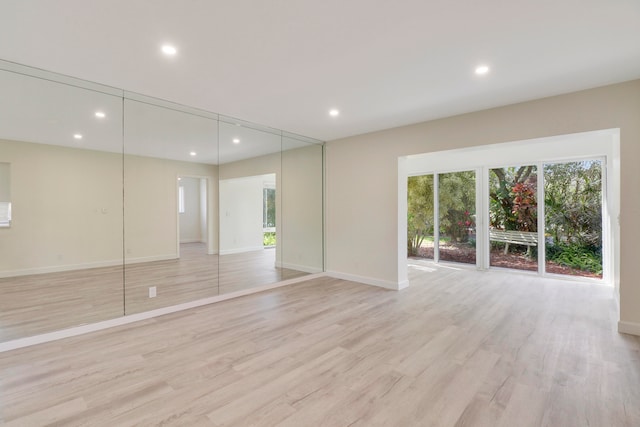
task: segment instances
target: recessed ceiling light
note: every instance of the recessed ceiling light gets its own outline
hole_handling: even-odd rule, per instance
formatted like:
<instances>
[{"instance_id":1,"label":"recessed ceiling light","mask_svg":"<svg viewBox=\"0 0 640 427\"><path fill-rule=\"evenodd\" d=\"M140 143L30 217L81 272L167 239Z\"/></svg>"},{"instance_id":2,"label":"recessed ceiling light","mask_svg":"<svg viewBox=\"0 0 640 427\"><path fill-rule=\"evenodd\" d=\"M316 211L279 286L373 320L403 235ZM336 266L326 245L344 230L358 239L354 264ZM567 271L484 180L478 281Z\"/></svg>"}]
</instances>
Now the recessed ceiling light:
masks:
<instances>
[{"instance_id":1,"label":"recessed ceiling light","mask_svg":"<svg viewBox=\"0 0 640 427\"><path fill-rule=\"evenodd\" d=\"M162 51L165 55L172 56L176 54L177 53L177 49L174 46L166 44L161 47Z\"/></svg>"},{"instance_id":2,"label":"recessed ceiling light","mask_svg":"<svg viewBox=\"0 0 640 427\"><path fill-rule=\"evenodd\" d=\"M329 112L329 115L333 117L337 117L340 113L339 110L335 109L331 109Z\"/></svg>"},{"instance_id":3,"label":"recessed ceiling light","mask_svg":"<svg viewBox=\"0 0 640 427\"><path fill-rule=\"evenodd\" d=\"M196 156L197 153L193 151L192 150L189 154L191 155L189 156Z\"/></svg>"},{"instance_id":4,"label":"recessed ceiling light","mask_svg":"<svg viewBox=\"0 0 640 427\"><path fill-rule=\"evenodd\" d=\"M95 111L95 117L100 118L105 118L106 116L106 114L105 113L101 111L97 111L96 113Z\"/></svg>"},{"instance_id":5,"label":"recessed ceiling light","mask_svg":"<svg viewBox=\"0 0 640 427\"><path fill-rule=\"evenodd\" d=\"M233 141L233 143L237 144L240 143L240 139L236 138L234 138Z\"/></svg>"},{"instance_id":6,"label":"recessed ceiling light","mask_svg":"<svg viewBox=\"0 0 640 427\"><path fill-rule=\"evenodd\" d=\"M488 73L489 71L489 67L486 65L481 65L477 67L476 66L475 73L478 75L483 75Z\"/></svg>"},{"instance_id":7,"label":"recessed ceiling light","mask_svg":"<svg viewBox=\"0 0 640 427\"><path fill-rule=\"evenodd\" d=\"M81 134L75 134L73 135L74 139L75 139L79 140L83 138L83 135Z\"/></svg>"}]
</instances>

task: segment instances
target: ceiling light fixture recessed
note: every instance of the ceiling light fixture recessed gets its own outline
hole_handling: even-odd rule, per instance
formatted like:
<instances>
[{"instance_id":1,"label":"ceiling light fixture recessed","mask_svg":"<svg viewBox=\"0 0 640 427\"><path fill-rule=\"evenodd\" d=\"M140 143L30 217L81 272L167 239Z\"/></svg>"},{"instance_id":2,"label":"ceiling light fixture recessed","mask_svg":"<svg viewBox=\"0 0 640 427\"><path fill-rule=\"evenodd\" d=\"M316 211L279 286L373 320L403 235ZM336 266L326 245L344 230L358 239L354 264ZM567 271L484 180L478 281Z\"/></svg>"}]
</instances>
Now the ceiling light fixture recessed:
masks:
<instances>
[{"instance_id":1,"label":"ceiling light fixture recessed","mask_svg":"<svg viewBox=\"0 0 640 427\"><path fill-rule=\"evenodd\" d=\"M333 117L337 117L340 113L339 110L335 109L331 109L329 112L329 115Z\"/></svg>"},{"instance_id":2,"label":"ceiling light fixture recessed","mask_svg":"<svg viewBox=\"0 0 640 427\"><path fill-rule=\"evenodd\" d=\"M483 75L488 73L489 71L489 67L486 65L478 65L475 70L475 74L479 75Z\"/></svg>"},{"instance_id":3,"label":"ceiling light fixture recessed","mask_svg":"<svg viewBox=\"0 0 640 427\"><path fill-rule=\"evenodd\" d=\"M105 113L101 111L97 111L96 113L95 111L95 117L100 118L105 118L106 116L106 114Z\"/></svg>"},{"instance_id":4,"label":"ceiling light fixture recessed","mask_svg":"<svg viewBox=\"0 0 640 427\"><path fill-rule=\"evenodd\" d=\"M190 154L190 156L195 156L198 154L196 152L192 151L188 154Z\"/></svg>"},{"instance_id":5,"label":"ceiling light fixture recessed","mask_svg":"<svg viewBox=\"0 0 640 427\"><path fill-rule=\"evenodd\" d=\"M75 139L79 140L83 138L83 135L81 134L75 134L73 135L74 139Z\"/></svg>"},{"instance_id":6,"label":"ceiling light fixture recessed","mask_svg":"<svg viewBox=\"0 0 640 427\"><path fill-rule=\"evenodd\" d=\"M240 143L240 139L236 138L235 138L232 140L234 144L236 144Z\"/></svg>"},{"instance_id":7,"label":"ceiling light fixture recessed","mask_svg":"<svg viewBox=\"0 0 640 427\"><path fill-rule=\"evenodd\" d=\"M162 51L165 55L172 56L176 54L177 53L177 49L174 46L166 44L161 47Z\"/></svg>"}]
</instances>

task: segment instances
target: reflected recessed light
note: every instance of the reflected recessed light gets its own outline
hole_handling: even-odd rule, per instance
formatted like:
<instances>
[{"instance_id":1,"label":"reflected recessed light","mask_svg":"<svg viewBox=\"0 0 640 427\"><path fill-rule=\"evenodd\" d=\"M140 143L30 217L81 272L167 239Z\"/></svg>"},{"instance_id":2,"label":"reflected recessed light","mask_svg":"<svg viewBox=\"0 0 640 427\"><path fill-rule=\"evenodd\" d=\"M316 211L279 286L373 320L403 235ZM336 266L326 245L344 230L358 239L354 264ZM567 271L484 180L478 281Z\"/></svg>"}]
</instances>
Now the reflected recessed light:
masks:
<instances>
[{"instance_id":1,"label":"reflected recessed light","mask_svg":"<svg viewBox=\"0 0 640 427\"><path fill-rule=\"evenodd\" d=\"M177 49L174 46L166 44L162 46L162 52L166 55L172 56L176 54L177 53Z\"/></svg>"},{"instance_id":2,"label":"reflected recessed light","mask_svg":"<svg viewBox=\"0 0 640 427\"><path fill-rule=\"evenodd\" d=\"M233 143L237 144L240 143L240 139L236 138L234 138L233 141Z\"/></svg>"},{"instance_id":3,"label":"reflected recessed light","mask_svg":"<svg viewBox=\"0 0 640 427\"><path fill-rule=\"evenodd\" d=\"M483 75L488 73L489 71L489 67L486 65L481 65L477 67L476 66L475 73L478 75Z\"/></svg>"},{"instance_id":4,"label":"reflected recessed light","mask_svg":"<svg viewBox=\"0 0 640 427\"><path fill-rule=\"evenodd\" d=\"M81 134L74 134L73 137L78 140L82 139L83 137L83 135Z\"/></svg>"},{"instance_id":5,"label":"reflected recessed light","mask_svg":"<svg viewBox=\"0 0 640 427\"><path fill-rule=\"evenodd\" d=\"M340 113L339 110L335 109L331 109L329 112L329 115L333 117L337 117Z\"/></svg>"},{"instance_id":6,"label":"reflected recessed light","mask_svg":"<svg viewBox=\"0 0 640 427\"><path fill-rule=\"evenodd\" d=\"M97 111L96 113L95 111L95 117L100 118L105 118L106 116L106 114L105 113L101 111Z\"/></svg>"},{"instance_id":7,"label":"reflected recessed light","mask_svg":"<svg viewBox=\"0 0 640 427\"><path fill-rule=\"evenodd\" d=\"M189 156L196 156L197 153L193 151L192 150L189 154L191 155Z\"/></svg>"}]
</instances>

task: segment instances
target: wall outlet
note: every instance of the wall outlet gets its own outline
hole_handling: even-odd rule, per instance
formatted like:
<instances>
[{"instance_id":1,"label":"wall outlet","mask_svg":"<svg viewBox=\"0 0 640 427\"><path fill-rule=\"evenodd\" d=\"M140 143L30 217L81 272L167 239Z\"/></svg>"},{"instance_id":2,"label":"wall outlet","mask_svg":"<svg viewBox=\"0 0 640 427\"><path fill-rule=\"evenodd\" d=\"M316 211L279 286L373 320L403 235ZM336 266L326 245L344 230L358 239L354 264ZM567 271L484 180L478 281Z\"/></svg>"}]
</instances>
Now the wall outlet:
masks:
<instances>
[{"instance_id":1,"label":"wall outlet","mask_svg":"<svg viewBox=\"0 0 640 427\"><path fill-rule=\"evenodd\" d=\"M149 287L149 298L153 298L157 296L157 290L155 286L151 287Z\"/></svg>"}]
</instances>

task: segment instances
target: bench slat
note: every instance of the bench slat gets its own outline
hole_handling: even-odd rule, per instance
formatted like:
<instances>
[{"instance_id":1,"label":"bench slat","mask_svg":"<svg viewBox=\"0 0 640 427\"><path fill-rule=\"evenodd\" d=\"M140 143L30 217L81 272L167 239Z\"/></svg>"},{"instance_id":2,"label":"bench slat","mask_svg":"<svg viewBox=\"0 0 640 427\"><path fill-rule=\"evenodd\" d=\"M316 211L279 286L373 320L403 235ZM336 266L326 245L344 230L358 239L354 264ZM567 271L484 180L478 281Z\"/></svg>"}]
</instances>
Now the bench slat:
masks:
<instances>
[{"instance_id":1,"label":"bench slat","mask_svg":"<svg viewBox=\"0 0 640 427\"><path fill-rule=\"evenodd\" d=\"M527 232L511 230L490 230L490 240L514 244L518 244L530 246L537 246L537 232Z\"/></svg>"}]
</instances>

